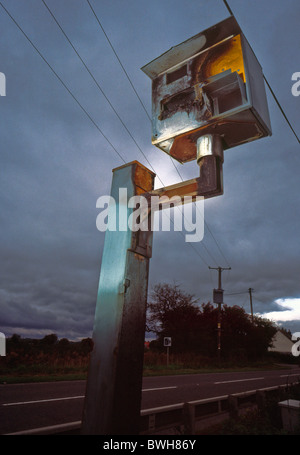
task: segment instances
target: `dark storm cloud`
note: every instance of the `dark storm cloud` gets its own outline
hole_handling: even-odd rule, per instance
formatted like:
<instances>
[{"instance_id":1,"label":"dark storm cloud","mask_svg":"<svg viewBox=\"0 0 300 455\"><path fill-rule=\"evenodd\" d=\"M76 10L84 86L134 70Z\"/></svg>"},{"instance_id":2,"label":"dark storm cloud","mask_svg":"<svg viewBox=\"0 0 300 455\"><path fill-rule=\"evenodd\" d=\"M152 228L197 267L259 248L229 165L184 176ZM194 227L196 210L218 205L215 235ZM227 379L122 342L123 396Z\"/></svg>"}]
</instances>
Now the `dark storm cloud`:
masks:
<instances>
[{"instance_id":1,"label":"dark storm cloud","mask_svg":"<svg viewBox=\"0 0 300 455\"><path fill-rule=\"evenodd\" d=\"M1 40L0 45L0 71L6 74L8 96L0 98L1 122L0 126L1 142L0 217L1 223L0 330L8 335L16 332L28 336L43 336L50 332L73 338L91 336L104 237L96 228L96 198L110 192L112 169L124 163L2 9L0 9ZM300 148L268 91L273 137L225 151L224 174L224 195L205 202L205 233L203 241L190 247L180 233L155 232L150 271L150 287L159 282L177 283L204 302L212 299L212 288L217 286L217 272L209 271L208 266L231 265L232 271L222 274L225 293L244 292L238 296L226 296L226 304L241 304L249 312L248 288L253 287L254 311L262 313L285 310L275 300L299 297L299 172ZM151 125L86 2L49 0L47 3L137 142L133 141L69 45L42 2L14 0L3 2L81 104L127 162L137 159L149 168L149 161L165 184L177 183L178 175L169 158L151 145ZM95 9L146 107L151 112L151 82L139 68L171 47L228 16L222 2L140 1L128 2L103 0L94 3ZM255 1L253 6L233 0L231 5L267 76L292 122L296 126L299 115L299 99L291 95L291 74L300 70L299 52L297 47L299 4L296 0L284 4L280 1ZM176 164L185 179L195 177L199 171L194 162L183 166ZM284 323L295 330L300 321ZM156 187L162 186L157 178Z\"/></svg>"}]
</instances>

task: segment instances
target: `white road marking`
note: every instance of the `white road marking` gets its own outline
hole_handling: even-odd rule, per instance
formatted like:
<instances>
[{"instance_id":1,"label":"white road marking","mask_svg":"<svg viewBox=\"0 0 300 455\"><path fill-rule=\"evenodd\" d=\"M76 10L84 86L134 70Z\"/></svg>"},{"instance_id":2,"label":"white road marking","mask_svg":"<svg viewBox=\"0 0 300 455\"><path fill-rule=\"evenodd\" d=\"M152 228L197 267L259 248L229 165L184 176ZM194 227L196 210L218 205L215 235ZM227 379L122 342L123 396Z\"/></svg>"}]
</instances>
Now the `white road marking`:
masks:
<instances>
[{"instance_id":1,"label":"white road marking","mask_svg":"<svg viewBox=\"0 0 300 455\"><path fill-rule=\"evenodd\" d=\"M248 381L261 380L265 379L264 377L261 377L257 378L252 378L236 380L222 381L218 382L214 382L214 384L223 384L228 383L243 382Z\"/></svg>"},{"instance_id":2,"label":"white road marking","mask_svg":"<svg viewBox=\"0 0 300 455\"><path fill-rule=\"evenodd\" d=\"M16 402L8 403L3 403L2 406L12 406L23 405L34 404L51 402L76 399L82 399L86 397L84 396L73 396L71 397L63 397L50 399L46 399L29 401ZM177 388L177 386L172 386L168 387L154 388L144 389L142 390L143 392L156 391L162 390L173 389Z\"/></svg>"},{"instance_id":3,"label":"white road marking","mask_svg":"<svg viewBox=\"0 0 300 455\"><path fill-rule=\"evenodd\" d=\"M169 387L153 388L146 389L142 389L142 392L154 391L161 390L175 389L178 387L176 386L169 386Z\"/></svg>"},{"instance_id":4,"label":"white road marking","mask_svg":"<svg viewBox=\"0 0 300 455\"><path fill-rule=\"evenodd\" d=\"M47 399L30 401L15 402L9 403L3 403L2 406L9 406L20 405L33 404L47 402L51 402L67 400L76 399L81 399L85 397L83 396L74 396L72 397L64 397L51 399Z\"/></svg>"}]
</instances>

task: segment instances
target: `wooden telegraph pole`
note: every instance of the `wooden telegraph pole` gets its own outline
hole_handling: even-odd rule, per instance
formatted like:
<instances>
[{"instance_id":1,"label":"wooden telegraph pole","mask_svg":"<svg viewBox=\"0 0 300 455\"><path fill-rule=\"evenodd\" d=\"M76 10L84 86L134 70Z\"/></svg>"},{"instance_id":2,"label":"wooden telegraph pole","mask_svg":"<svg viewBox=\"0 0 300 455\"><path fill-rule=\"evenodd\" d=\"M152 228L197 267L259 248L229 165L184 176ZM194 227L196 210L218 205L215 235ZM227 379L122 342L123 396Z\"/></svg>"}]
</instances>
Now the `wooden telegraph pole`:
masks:
<instances>
[{"instance_id":1,"label":"wooden telegraph pole","mask_svg":"<svg viewBox=\"0 0 300 455\"><path fill-rule=\"evenodd\" d=\"M217 327L218 339L217 346L218 360L220 364L221 356L221 329L222 311L221 306L223 303L223 299L222 278L222 271L225 270L231 270L231 267L226 268L222 267L209 267L209 269L217 270L218 272L218 289L214 289L213 295L213 299L214 303L218 304L218 318Z\"/></svg>"},{"instance_id":2,"label":"wooden telegraph pole","mask_svg":"<svg viewBox=\"0 0 300 455\"><path fill-rule=\"evenodd\" d=\"M248 289L250 297L250 302L251 316L252 324L253 322L253 310L252 297L252 293L253 289L251 288Z\"/></svg>"}]
</instances>

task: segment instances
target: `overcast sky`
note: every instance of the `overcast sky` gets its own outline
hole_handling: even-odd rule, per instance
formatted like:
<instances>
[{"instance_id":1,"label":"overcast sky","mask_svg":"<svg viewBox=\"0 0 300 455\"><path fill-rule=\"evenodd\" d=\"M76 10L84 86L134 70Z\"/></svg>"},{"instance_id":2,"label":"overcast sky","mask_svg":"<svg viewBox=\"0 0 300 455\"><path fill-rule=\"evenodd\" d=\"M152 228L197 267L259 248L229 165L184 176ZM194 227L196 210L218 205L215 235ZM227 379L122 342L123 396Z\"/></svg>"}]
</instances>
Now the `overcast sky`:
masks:
<instances>
[{"instance_id":1,"label":"overcast sky","mask_svg":"<svg viewBox=\"0 0 300 455\"><path fill-rule=\"evenodd\" d=\"M179 177L169 157L152 145L150 121L130 84L86 0L45 0L48 6L101 87L100 91L41 0L3 0L2 3L59 77L60 81L0 5L0 71L6 76L6 96L0 97L0 133L1 137L0 198L1 233L0 242L0 331L8 336L16 332L22 336L42 337L50 332L73 340L91 336L93 323L104 236L96 227L98 197L110 194L112 169L126 162L137 160L149 167L146 157L165 184L178 183ZM229 305L239 304L250 312L248 288L253 288L253 310L280 323L293 332L300 331L300 177L300 146L270 93L266 88L273 132L272 136L225 151L224 172L224 195L205 201L205 231L203 241L189 246L179 232L155 232L150 270L149 291L158 283L176 283L203 302L211 301L213 288L217 286L217 272L209 270L208 266L232 267L230 272L222 272L225 295L224 301ZM222 0L89 0L147 111L151 113L151 81L140 68L170 48L229 16ZM295 130L299 136L300 97L292 96L292 73L300 72L299 33L300 0L230 0L229 4L263 68L264 73ZM184 180L198 176L199 169L194 161L184 165L176 164ZM90 116L86 115L68 91L67 87ZM126 126L126 130L106 99L108 99Z\"/></svg>"}]
</instances>

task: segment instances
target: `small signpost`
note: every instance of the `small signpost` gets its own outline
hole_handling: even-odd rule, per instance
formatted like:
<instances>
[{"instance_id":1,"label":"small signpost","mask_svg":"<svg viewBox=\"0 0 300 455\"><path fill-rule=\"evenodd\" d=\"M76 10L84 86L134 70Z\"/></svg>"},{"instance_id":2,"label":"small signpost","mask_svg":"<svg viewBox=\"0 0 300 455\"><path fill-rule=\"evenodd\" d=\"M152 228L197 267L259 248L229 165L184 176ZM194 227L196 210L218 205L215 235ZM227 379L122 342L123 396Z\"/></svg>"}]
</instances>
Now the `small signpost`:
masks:
<instances>
[{"instance_id":1,"label":"small signpost","mask_svg":"<svg viewBox=\"0 0 300 455\"><path fill-rule=\"evenodd\" d=\"M171 337L164 337L164 346L167 347L167 368L169 365L169 348L170 348L172 344L172 340Z\"/></svg>"}]
</instances>

